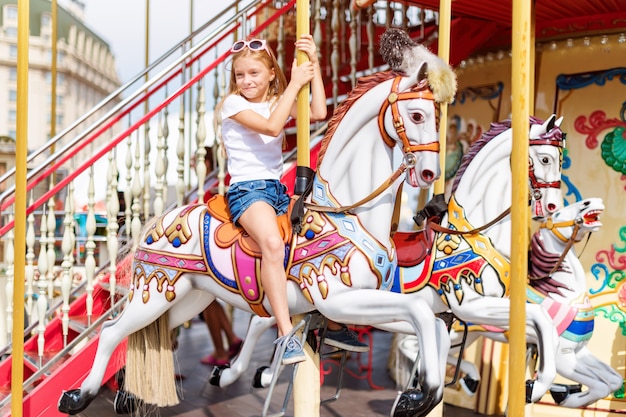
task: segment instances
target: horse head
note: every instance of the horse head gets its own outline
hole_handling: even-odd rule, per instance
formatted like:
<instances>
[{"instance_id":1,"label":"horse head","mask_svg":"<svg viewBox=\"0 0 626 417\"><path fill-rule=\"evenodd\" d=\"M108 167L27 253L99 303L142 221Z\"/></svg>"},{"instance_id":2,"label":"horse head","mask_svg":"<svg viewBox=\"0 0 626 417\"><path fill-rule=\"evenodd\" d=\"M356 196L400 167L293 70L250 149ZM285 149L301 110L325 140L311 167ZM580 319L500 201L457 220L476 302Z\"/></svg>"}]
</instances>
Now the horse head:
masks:
<instances>
[{"instance_id":1,"label":"horse head","mask_svg":"<svg viewBox=\"0 0 626 417\"><path fill-rule=\"evenodd\" d=\"M564 207L554 213L546 222L542 223L541 227L550 230L560 240L566 242L572 239L576 242L580 241L589 233L598 231L603 224L598 220L604 209L602 198L587 198Z\"/></svg>"},{"instance_id":2,"label":"horse head","mask_svg":"<svg viewBox=\"0 0 626 417\"><path fill-rule=\"evenodd\" d=\"M381 54L393 71L398 73L392 84L390 92L379 113L378 122L380 132L388 146L399 146L404 156L404 162L407 167L406 181L413 187L427 188L440 176L438 128L439 124L439 103L451 102L456 91L456 76L446 63L422 46L412 41L405 32L398 29L388 29L381 38Z\"/></svg>"},{"instance_id":3,"label":"horse head","mask_svg":"<svg viewBox=\"0 0 626 417\"><path fill-rule=\"evenodd\" d=\"M553 115L542 123L537 119L531 118L531 123L529 137L529 179L532 214L533 218L543 218L549 216L560 208L563 200L560 188L562 153L564 145L565 136L559 127L562 121L562 117L557 120L555 115Z\"/></svg>"}]
</instances>

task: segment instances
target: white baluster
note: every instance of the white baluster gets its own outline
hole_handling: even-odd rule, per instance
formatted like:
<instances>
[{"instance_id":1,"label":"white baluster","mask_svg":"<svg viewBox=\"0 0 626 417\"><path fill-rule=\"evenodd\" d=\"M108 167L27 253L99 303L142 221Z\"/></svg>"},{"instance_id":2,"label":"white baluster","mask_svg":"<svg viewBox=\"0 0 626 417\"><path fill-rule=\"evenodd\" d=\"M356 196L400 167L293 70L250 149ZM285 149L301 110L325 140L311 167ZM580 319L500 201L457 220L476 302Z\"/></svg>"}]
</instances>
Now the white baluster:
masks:
<instances>
[{"instance_id":1,"label":"white baluster","mask_svg":"<svg viewBox=\"0 0 626 417\"><path fill-rule=\"evenodd\" d=\"M333 9L331 21L331 29L332 33L331 44L332 49L331 54L332 84L333 106L337 108L338 100L338 87L339 77L338 73L339 69L339 0L333 0Z\"/></svg>"},{"instance_id":2,"label":"white baluster","mask_svg":"<svg viewBox=\"0 0 626 417\"><path fill-rule=\"evenodd\" d=\"M350 76L352 88L356 87L357 75L356 77L357 55L358 51L357 44L357 13L353 12L349 7L349 12L351 17L350 24L349 48L350 56Z\"/></svg>"},{"instance_id":3,"label":"white baluster","mask_svg":"<svg viewBox=\"0 0 626 417\"><path fill-rule=\"evenodd\" d=\"M133 161L132 156L132 134L129 134L126 141L127 148L125 164L126 168L126 186L124 191L125 211L125 222L127 239L130 243L132 236L131 238L132 229L131 225L132 221L132 174Z\"/></svg>"},{"instance_id":4,"label":"white baluster","mask_svg":"<svg viewBox=\"0 0 626 417\"><path fill-rule=\"evenodd\" d=\"M62 327L64 346L67 344L67 336L69 333L69 302L71 290L71 267L72 263L70 258L74 248L72 243L71 232L74 223L71 217L70 193L68 192L65 205L64 228L62 243L63 260L61 266L61 283L62 305L61 309L62 317Z\"/></svg>"},{"instance_id":5,"label":"white baluster","mask_svg":"<svg viewBox=\"0 0 626 417\"><path fill-rule=\"evenodd\" d=\"M33 298L34 292L33 283L35 266L34 268L35 251L34 249L36 240L35 235L35 217L32 211L28 216L27 220L26 243L27 247L25 277L26 275L26 311L25 313L29 323L32 322L33 308ZM33 199L31 195L29 206L33 206Z\"/></svg>"},{"instance_id":6,"label":"white baluster","mask_svg":"<svg viewBox=\"0 0 626 417\"><path fill-rule=\"evenodd\" d=\"M54 292L55 286L58 282L58 278L55 274L56 257L55 242L56 244L55 234L56 228L55 199L53 196L48 202L47 230L48 236L47 248L48 266L47 276L48 284L48 297L53 300L54 296Z\"/></svg>"},{"instance_id":7,"label":"white baluster","mask_svg":"<svg viewBox=\"0 0 626 417\"><path fill-rule=\"evenodd\" d=\"M5 256L7 268L6 272L5 295L5 302L6 308L3 309L6 315L6 320L2 320L6 325L6 330L1 332L1 336L5 340L1 340L1 346L6 346L11 341L11 337L13 326L13 303L14 281L14 233L12 228L7 233L5 244L6 242ZM9 217L9 221L13 221L15 216L11 215Z\"/></svg>"},{"instance_id":8,"label":"white baluster","mask_svg":"<svg viewBox=\"0 0 626 417\"><path fill-rule=\"evenodd\" d=\"M147 219L150 215L150 189L151 191L150 164L149 157L151 149L150 139L149 135L150 131L149 122L144 123L144 162L143 179L144 177L143 186L143 211L144 219Z\"/></svg>"},{"instance_id":9,"label":"white baluster","mask_svg":"<svg viewBox=\"0 0 626 417\"><path fill-rule=\"evenodd\" d=\"M75 216L76 211L75 207L74 190L74 183L75 182L71 181L68 187L68 196L66 205L69 209L71 226L69 230L71 245L72 249L76 247L76 234L77 224ZM74 252L73 250L69 252L70 268L70 276L73 281L74 275L74 267L76 260L74 256Z\"/></svg>"},{"instance_id":10,"label":"white baluster","mask_svg":"<svg viewBox=\"0 0 626 417\"><path fill-rule=\"evenodd\" d=\"M132 229L131 235L135 244L138 244L139 240L139 235L141 228L141 220L140 218L142 189L140 171L140 159L141 155L139 143L140 140L138 134L135 148L134 169L135 172L133 177L132 190L132 204L131 208L132 214L132 221L131 225Z\"/></svg>"},{"instance_id":11,"label":"white baluster","mask_svg":"<svg viewBox=\"0 0 626 417\"><path fill-rule=\"evenodd\" d=\"M374 50L375 40L374 35L375 37L374 26L374 19L375 7L372 3L367 10L368 20L367 24L368 46L368 65L371 73L373 72L374 64Z\"/></svg>"},{"instance_id":12,"label":"white baluster","mask_svg":"<svg viewBox=\"0 0 626 417\"><path fill-rule=\"evenodd\" d=\"M110 275L109 280L111 300L111 305L113 305L116 288L116 261L118 249L118 237L117 235L119 227L118 222L118 216L120 208L117 186L118 186L118 172L115 155L115 149L109 152L109 164L107 176L108 189L107 208L108 221L107 222L107 247L110 261L109 268Z\"/></svg>"},{"instance_id":13,"label":"white baluster","mask_svg":"<svg viewBox=\"0 0 626 417\"><path fill-rule=\"evenodd\" d=\"M86 225L87 234L85 266L86 291L87 295L86 303L88 322L91 323L91 319L93 312L93 297L94 279L96 266L95 255L94 256L96 245L94 239L96 229L95 204L95 191L93 173L93 165L90 169L90 178L88 192L88 211Z\"/></svg>"},{"instance_id":14,"label":"white baluster","mask_svg":"<svg viewBox=\"0 0 626 417\"><path fill-rule=\"evenodd\" d=\"M185 185L184 180L185 162L184 164L185 152L184 129L185 113L184 115L185 110L184 99L180 99L179 124L178 128L179 134L176 150L178 160L177 167L177 183L176 185L177 201L178 206L182 206L184 202Z\"/></svg>"},{"instance_id":15,"label":"white baluster","mask_svg":"<svg viewBox=\"0 0 626 417\"><path fill-rule=\"evenodd\" d=\"M164 173L163 178L163 196L164 206L167 205L168 199L168 187L167 174L169 166L168 151L168 142L169 132L168 115L169 117L168 107L166 106L163 111L163 121L162 126L163 146L162 153L163 169Z\"/></svg>"},{"instance_id":16,"label":"white baluster","mask_svg":"<svg viewBox=\"0 0 626 417\"><path fill-rule=\"evenodd\" d=\"M200 203L204 202L204 196L205 192L204 187L206 177L207 169L205 161L206 159L206 150L205 146L206 134L206 126L204 118L205 114L205 99L204 84L202 80L198 84L197 113L197 121L196 142L197 146L196 155L196 170L198 181L197 196L198 194L198 202Z\"/></svg>"},{"instance_id":17,"label":"white baluster","mask_svg":"<svg viewBox=\"0 0 626 417\"><path fill-rule=\"evenodd\" d=\"M155 216L159 216L163 212L164 208L163 193L165 170L163 158L164 145L163 130L161 124L161 115L159 112L157 119L157 148L155 168L156 181L155 186L154 213Z\"/></svg>"},{"instance_id":18,"label":"white baluster","mask_svg":"<svg viewBox=\"0 0 626 417\"><path fill-rule=\"evenodd\" d=\"M43 361L45 340L44 334L46 323L46 312L48 303L47 296L48 283L46 278L49 266L48 267L47 244L48 240L47 233L47 217L45 213L42 213L40 229L40 251L38 259L39 278L37 284L38 291L37 308L37 316L38 322L37 331L38 337L37 341L38 349L39 365L41 366Z\"/></svg>"}]
</instances>

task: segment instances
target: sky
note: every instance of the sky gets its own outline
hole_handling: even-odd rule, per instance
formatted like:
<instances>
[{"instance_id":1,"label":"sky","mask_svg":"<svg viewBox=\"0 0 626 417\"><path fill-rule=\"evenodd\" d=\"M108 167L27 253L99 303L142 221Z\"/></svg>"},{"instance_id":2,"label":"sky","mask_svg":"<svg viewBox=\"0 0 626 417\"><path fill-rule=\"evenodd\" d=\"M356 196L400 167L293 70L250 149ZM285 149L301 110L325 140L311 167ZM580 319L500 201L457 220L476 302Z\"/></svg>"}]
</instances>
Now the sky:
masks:
<instances>
[{"instance_id":1,"label":"sky","mask_svg":"<svg viewBox=\"0 0 626 417\"><path fill-rule=\"evenodd\" d=\"M149 1L150 43L150 51L149 56L151 61L160 56L188 35L192 24L194 29L200 26L215 14L217 0L205 0L199 1L183 0L82 0L85 5L85 24L108 43L116 60L116 64L122 84L140 72L145 66L145 41L146 5ZM190 21L190 7L193 1L193 22Z\"/></svg>"}]
</instances>

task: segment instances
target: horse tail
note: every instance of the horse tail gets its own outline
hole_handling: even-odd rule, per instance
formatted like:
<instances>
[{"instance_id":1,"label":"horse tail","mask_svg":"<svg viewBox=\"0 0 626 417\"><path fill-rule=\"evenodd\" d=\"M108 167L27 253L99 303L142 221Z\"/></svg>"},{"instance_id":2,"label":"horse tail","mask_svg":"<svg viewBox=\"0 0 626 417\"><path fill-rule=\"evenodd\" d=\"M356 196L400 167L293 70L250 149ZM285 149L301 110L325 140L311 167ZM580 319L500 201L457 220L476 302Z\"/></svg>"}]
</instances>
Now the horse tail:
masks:
<instances>
[{"instance_id":1,"label":"horse tail","mask_svg":"<svg viewBox=\"0 0 626 417\"><path fill-rule=\"evenodd\" d=\"M147 326L133 333L128 336L124 385L124 389L147 404L153 404L159 407L166 407L173 406L179 403L176 386L172 333L169 329L169 314L166 312ZM120 268L126 268L126 275L130 280L134 280L134 255L138 245L130 241L125 248L126 253L120 263ZM143 236L160 217L154 217L145 223L141 230L139 236ZM133 285L130 281L129 287Z\"/></svg>"},{"instance_id":2,"label":"horse tail","mask_svg":"<svg viewBox=\"0 0 626 417\"><path fill-rule=\"evenodd\" d=\"M166 312L155 321L142 329L128 336L126 366L124 382L124 389L147 404L153 404L159 407L166 407L173 406L179 403L176 387L175 371L173 353L173 343L168 323L168 313Z\"/></svg>"}]
</instances>

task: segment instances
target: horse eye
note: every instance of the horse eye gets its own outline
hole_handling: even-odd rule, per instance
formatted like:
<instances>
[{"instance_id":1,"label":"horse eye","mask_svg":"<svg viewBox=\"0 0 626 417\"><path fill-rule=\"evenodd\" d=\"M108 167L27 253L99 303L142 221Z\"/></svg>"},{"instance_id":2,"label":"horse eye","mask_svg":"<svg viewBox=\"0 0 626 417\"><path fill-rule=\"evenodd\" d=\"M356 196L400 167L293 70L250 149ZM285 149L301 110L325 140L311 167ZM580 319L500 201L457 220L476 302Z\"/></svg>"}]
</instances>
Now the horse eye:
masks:
<instances>
[{"instance_id":1,"label":"horse eye","mask_svg":"<svg viewBox=\"0 0 626 417\"><path fill-rule=\"evenodd\" d=\"M425 121L425 118L423 114L418 112L413 112L415 113L410 113L411 120L415 123L417 124L422 123Z\"/></svg>"},{"instance_id":2,"label":"horse eye","mask_svg":"<svg viewBox=\"0 0 626 417\"><path fill-rule=\"evenodd\" d=\"M548 157L543 157L541 160L542 163L544 164L548 164L550 160L549 159Z\"/></svg>"}]
</instances>

